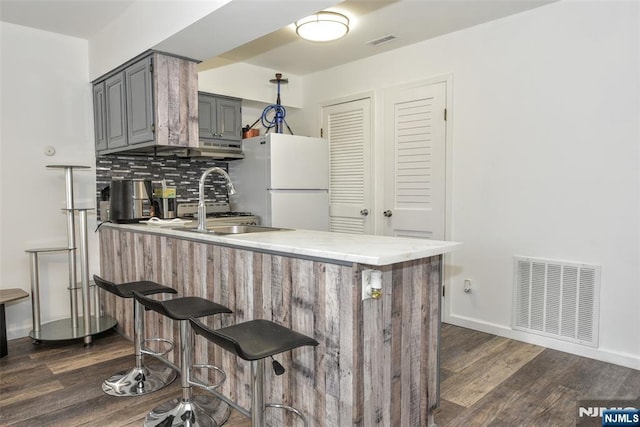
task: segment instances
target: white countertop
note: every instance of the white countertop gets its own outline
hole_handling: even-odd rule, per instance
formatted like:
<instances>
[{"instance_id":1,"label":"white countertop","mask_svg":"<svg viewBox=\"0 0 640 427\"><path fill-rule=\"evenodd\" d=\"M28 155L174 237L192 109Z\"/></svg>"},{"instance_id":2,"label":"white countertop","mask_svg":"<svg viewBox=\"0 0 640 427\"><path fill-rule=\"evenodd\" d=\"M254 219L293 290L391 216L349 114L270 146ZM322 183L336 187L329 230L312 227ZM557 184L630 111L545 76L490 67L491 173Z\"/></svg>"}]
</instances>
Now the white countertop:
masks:
<instances>
[{"instance_id":1,"label":"white countertop","mask_svg":"<svg viewBox=\"0 0 640 427\"><path fill-rule=\"evenodd\" d=\"M144 224L114 224L106 223L102 225L139 232L158 234L215 244L216 243L246 249L252 249L266 252L288 254L316 258L381 266L400 262L413 260L451 252L462 243L444 241L368 235L361 235L304 230L287 230L231 235L204 234Z\"/></svg>"}]
</instances>

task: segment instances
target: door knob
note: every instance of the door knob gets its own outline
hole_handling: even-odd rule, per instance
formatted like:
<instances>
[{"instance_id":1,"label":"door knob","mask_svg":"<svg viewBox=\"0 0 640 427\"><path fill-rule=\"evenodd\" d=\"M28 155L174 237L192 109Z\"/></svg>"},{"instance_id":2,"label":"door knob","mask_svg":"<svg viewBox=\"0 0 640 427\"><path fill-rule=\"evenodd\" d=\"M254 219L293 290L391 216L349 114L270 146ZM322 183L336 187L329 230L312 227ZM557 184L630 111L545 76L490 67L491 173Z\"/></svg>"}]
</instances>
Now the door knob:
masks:
<instances>
[{"instance_id":1,"label":"door knob","mask_svg":"<svg viewBox=\"0 0 640 427\"><path fill-rule=\"evenodd\" d=\"M360 212L361 215L363 216L367 216L369 213L368 209L362 209Z\"/></svg>"},{"instance_id":2,"label":"door knob","mask_svg":"<svg viewBox=\"0 0 640 427\"><path fill-rule=\"evenodd\" d=\"M385 210L383 213L384 216L387 217L391 217L392 215L392 211L390 210Z\"/></svg>"}]
</instances>

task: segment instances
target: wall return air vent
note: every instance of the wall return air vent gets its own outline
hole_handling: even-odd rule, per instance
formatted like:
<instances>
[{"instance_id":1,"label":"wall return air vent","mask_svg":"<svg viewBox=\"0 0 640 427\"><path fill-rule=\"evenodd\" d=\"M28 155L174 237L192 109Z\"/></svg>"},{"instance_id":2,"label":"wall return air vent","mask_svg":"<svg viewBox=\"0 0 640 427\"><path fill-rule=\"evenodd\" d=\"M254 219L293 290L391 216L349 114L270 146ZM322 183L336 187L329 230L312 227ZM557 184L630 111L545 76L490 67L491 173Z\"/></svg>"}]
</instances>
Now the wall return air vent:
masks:
<instances>
[{"instance_id":1,"label":"wall return air vent","mask_svg":"<svg viewBox=\"0 0 640 427\"><path fill-rule=\"evenodd\" d=\"M600 266L536 258L515 256L514 261L514 294L513 329L524 331L593 347L598 347Z\"/></svg>"}]
</instances>

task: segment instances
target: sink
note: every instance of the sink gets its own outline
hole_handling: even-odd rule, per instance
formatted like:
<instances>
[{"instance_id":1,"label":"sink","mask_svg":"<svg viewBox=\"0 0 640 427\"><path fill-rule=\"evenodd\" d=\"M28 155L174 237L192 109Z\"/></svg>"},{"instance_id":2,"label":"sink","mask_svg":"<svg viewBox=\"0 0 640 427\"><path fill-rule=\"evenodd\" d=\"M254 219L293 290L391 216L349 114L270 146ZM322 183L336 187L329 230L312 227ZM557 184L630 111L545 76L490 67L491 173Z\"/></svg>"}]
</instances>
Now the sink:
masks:
<instances>
[{"instance_id":1,"label":"sink","mask_svg":"<svg viewBox=\"0 0 640 427\"><path fill-rule=\"evenodd\" d=\"M276 231L287 230L281 228L253 225L228 225L224 226L213 226L208 228L204 231L200 231L194 227L179 227L173 228L176 230L212 234L228 235L231 234L244 234L262 232Z\"/></svg>"},{"instance_id":2,"label":"sink","mask_svg":"<svg viewBox=\"0 0 640 427\"><path fill-rule=\"evenodd\" d=\"M251 225L229 225L227 226L215 226L208 228L207 232L212 232L218 234L240 234L261 232L278 231L283 229L279 228L263 226Z\"/></svg>"}]
</instances>

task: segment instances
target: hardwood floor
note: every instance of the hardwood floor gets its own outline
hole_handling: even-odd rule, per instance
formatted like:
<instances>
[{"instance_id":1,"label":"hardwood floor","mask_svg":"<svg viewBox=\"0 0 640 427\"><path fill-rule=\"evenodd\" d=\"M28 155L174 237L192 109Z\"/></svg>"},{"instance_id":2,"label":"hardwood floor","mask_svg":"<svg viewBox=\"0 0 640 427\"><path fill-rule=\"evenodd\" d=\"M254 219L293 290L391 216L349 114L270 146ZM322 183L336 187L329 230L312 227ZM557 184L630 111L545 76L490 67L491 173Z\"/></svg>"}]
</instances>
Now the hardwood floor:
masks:
<instances>
[{"instance_id":1,"label":"hardwood floor","mask_svg":"<svg viewBox=\"0 0 640 427\"><path fill-rule=\"evenodd\" d=\"M435 416L438 426L575 426L576 403L578 399L640 398L640 371L618 366L445 324L442 331L441 374L441 406ZM114 332L108 332L95 339L93 347L85 348L79 342L33 345L30 338L22 338L9 341L9 355L0 360L0 426L140 426L146 413L158 404L180 395L179 379L167 388L148 395L132 398L114 398L101 391L101 382L113 373L131 368L133 361L131 343ZM234 427L249 427L249 421L237 412L233 412L227 425ZM146 363L157 363L150 357Z\"/></svg>"}]
</instances>

